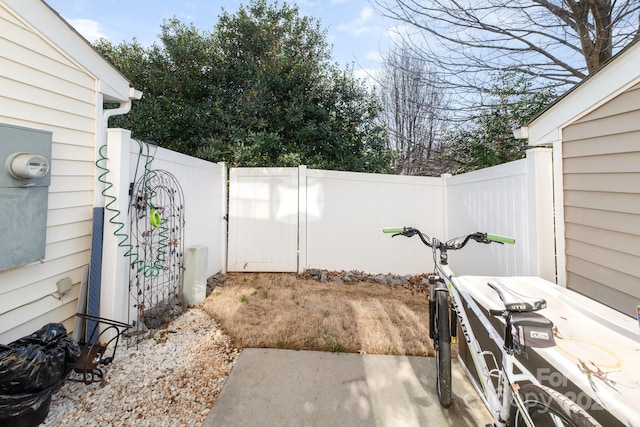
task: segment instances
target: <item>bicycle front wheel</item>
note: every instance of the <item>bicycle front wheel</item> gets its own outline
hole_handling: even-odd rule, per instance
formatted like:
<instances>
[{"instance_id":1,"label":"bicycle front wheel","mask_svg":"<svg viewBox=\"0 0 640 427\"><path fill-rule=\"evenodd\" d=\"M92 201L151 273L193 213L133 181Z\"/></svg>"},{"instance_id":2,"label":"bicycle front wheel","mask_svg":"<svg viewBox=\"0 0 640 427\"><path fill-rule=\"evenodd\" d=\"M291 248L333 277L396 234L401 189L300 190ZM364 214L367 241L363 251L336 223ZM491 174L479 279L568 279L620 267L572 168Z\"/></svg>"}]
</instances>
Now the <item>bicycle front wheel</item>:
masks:
<instances>
[{"instance_id":1,"label":"bicycle front wheel","mask_svg":"<svg viewBox=\"0 0 640 427\"><path fill-rule=\"evenodd\" d=\"M536 427L541 427L550 426L555 427L559 426L584 427L603 427L581 407L570 399L558 392L545 386L539 386L531 384L526 384L520 388L519 393L524 403L526 411ZM512 407L509 427L524 427L526 424L522 410L514 404Z\"/></svg>"},{"instance_id":2,"label":"bicycle front wheel","mask_svg":"<svg viewBox=\"0 0 640 427\"><path fill-rule=\"evenodd\" d=\"M436 304L435 329L437 333L437 337L434 344L436 352L437 374L437 390L440 403L442 407L448 408L451 404L451 333L450 333L448 293L443 291L436 291Z\"/></svg>"}]
</instances>

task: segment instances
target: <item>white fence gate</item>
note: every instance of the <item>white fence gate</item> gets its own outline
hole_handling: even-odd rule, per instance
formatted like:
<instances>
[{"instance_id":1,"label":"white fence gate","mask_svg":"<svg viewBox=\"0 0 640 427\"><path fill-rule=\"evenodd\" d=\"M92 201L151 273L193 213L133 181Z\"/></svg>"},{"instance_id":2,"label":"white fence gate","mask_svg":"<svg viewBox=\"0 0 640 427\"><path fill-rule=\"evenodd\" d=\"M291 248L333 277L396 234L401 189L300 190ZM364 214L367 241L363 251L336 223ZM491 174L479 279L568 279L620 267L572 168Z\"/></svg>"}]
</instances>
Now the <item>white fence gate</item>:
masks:
<instances>
[{"instance_id":1,"label":"white fence gate","mask_svg":"<svg viewBox=\"0 0 640 427\"><path fill-rule=\"evenodd\" d=\"M298 168L236 168L230 170L229 200L228 271L277 272L296 272L298 267L298 217L299 213L298 176Z\"/></svg>"}]
</instances>

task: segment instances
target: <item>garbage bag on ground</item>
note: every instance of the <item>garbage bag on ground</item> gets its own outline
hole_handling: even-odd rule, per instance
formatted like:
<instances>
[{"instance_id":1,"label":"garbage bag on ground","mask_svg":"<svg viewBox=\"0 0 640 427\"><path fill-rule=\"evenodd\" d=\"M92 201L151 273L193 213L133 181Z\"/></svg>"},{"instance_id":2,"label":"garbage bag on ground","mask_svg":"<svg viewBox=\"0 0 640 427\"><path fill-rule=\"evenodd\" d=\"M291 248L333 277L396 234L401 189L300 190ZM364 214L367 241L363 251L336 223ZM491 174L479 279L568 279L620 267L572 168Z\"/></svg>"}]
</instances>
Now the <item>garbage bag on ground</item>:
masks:
<instances>
[{"instance_id":1,"label":"garbage bag on ground","mask_svg":"<svg viewBox=\"0 0 640 427\"><path fill-rule=\"evenodd\" d=\"M7 345L0 345L0 420L43 411L45 405L44 417L48 411L51 396L60 389L73 368L74 363L80 357L80 348L77 342L72 338L67 336L67 332L64 326L58 323L50 323L28 336L19 339Z\"/></svg>"},{"instance_id":2,"label":"garbage bag on ground","mask_svg":"<svg viewBox=\"0 0 640 427\"><path fill-rule=\"evenodd\" d=\"M11 395L0 395L0 424L4 427L34 427L40 425L45 419L49 412L51 401L51 396L57 392L64 383L64 379L56 385L42 391L34 393L19 394Z\"/></svg>"}]
</instances>

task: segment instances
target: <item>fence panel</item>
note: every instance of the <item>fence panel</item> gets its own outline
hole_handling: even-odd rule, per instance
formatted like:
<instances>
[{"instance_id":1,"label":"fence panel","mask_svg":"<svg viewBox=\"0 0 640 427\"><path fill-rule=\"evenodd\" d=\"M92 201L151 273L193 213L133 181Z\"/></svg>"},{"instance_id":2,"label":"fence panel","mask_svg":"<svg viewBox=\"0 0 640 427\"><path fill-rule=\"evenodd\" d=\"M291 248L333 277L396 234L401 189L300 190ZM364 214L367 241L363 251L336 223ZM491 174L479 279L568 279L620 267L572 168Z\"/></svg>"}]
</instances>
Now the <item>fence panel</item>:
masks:
<instances>
[{"instance_id":1,"label":"fence panel","mask_svg":"<svg viewBox=\"0 0 640 427\"><path fill-rule=\"evenodd\" d=\"M515 246L494 244L487 246L470 243L463 251L452 252L450 258L455 274L525 276L532 275L555 281L555 256L553 244L553 208L551 172L551 152L546 149L535 149L528 152L525 159L473 172L446 178L446 205L447 239L479 230L516 238Z\"/></svg>"},{"instance_id":2,"label":"fence panel","mask_svg":"<svg viewBox=\"0 0 640 427\"><path fill-rule=\"evenodd\" d=\"M227 211L226 178L226 166L222 163L216 164L159 147L150 146L150 153L153 157L149 168L159 170L164 170L172 174L180 184L184 194L185 206L184 249L198 245L208 246L207 277L226 269L226 223L225 218ZM139 146L136 142L132 140L130 151L130 182L135 182L136 177L140 177L144 170L145 156L140 153Z\"/></svg>"},{"instance_id":3,"label":"fence panel","mask_svg":"<svg viewBox=\"0 0 640 427\"><path fill-rule=\"evenodd\" d=\"M305 183L306 202L303 206L304 211L301 222L301 241L306 243L301 249L301 269L314 268L333 270L357 270L369 273L389 273L416 274L430 271L432 266L430 254L418 239L392 238L382 233L382 228L390 226L414 226L434 235L443 235L443 194L441 178L420 177L314 170L307 170Z\"/></svg>"},{"instance_id":4,"label":"fence panel","mask_svg":"<svg viewBox=\"0 0 640 427\"><path fill-rule=\"evenodd\" d=\"M144 163L148 161L147 168L166 171L173 175L179 183L184 195L184 249L197 245L208 246L207 275L212 275L225 269L226 249L226 166L222 164L215 164L157 147L152 147L142 155L139 144L130 138L130 132L122 129L108 129L108 173L104 178L113 186L106 191L114 197L113 202L105 211L105 218L102 265L102 277L100 293L100 315L110 319L129 322L129 258L124 256L128 248L122 241L124 235L129 236L129 189L131 184L145 172ZM109 221L118 210L116 224ZM123 228L119 231L117 222L123 223Z\"/></svg>"}]
</instances>

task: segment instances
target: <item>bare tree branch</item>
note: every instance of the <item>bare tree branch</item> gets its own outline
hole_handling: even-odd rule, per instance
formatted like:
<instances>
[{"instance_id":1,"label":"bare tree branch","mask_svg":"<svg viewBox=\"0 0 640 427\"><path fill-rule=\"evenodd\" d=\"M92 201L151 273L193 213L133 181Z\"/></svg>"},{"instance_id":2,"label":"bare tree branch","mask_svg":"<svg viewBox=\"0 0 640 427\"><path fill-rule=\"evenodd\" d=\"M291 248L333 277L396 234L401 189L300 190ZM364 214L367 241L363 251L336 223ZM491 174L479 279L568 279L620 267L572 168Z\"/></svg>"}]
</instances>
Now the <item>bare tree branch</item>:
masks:
<instances>
[{"instance_id":1,"label":"bare tree branch","mask_svg":"<svg viewBox=\"0 0 640 427\"><path fill-rule=\"evenodd\" d=\"M454 99L460 99L459 108L477 108L478 96L485 93L496 73L508 70L529 75L535 82L531 89L567 87L575 84L597 69L614 54L640 37L639 21L640 5L639 0L528 0L515 2L511 0L370 0L380 13L396 20L401 25L409 29L400 44L411 45L414 55L429 63L439 74L438 87ZM472 105L465 104L464 98L473 99Z\"/></svg>"},{"instance_id":2,"label":"bare tree branch","mask_svg":"<svg viewBox=\"0 0 640 427\"><path fill-rule=\"evenodd\" d=\"M447 166L441 159L441 140L446 120L441 114L446 110L444 96L435 86L438 79L437 74L432 71L428 63L416 57L405 46L392 50L385 56L385 68L379 82L384 111L383 118L389 132L389 148L396 152L395 168L397 174L414 175L439 175L445 171Z\"/></svg>"}]
</instances>

